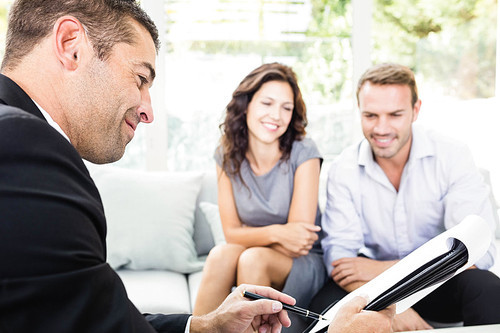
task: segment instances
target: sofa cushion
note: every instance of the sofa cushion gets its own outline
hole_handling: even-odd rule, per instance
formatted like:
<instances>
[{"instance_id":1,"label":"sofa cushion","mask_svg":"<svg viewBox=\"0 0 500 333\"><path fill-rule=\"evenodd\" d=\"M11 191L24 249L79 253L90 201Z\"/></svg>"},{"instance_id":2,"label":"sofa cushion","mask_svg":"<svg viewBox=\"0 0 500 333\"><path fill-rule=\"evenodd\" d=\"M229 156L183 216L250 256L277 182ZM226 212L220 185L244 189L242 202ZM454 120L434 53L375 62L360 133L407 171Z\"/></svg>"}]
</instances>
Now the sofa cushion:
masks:
<instances>
[{"instance_id":1,"label":"sofa cushion","mask_svg":"<svg viewBox=\"0 0 500 333\"><path fill-rule=\"evenodd\" d=\"M204 262L198 258L194 245L193 236L195 203L200 189L202 173L174 172L147 172L106 166L100 167L92 173L95 182L101 194L108 225L107 241L108 245L108 261L113 268L125 267L131 269L165 269L183 273L188 273L200 270Z\"/></svg>"},{"instance_id":2,"label":"sofa cushion","mask_svg":"<svg viewBox=\"0 0 500 333\"><path fill-rule=\"evenodd\" d=\"M223 232L218 205L210 202L202 201L199 206L203 213L209 225L215 244L216 245L222 244L226 243L225 237Z\"/></svg>"},{"instance_id":3,"label":"sofa cushion","mask_svg":"<svg viewBox=\"0 0 500 333\"><path fill-rule=\"evenodd\" d=\"M143 313L149 313L153 314L160 313L166 314L171 313L191 313L190 294L186 275L174 272L150 270L146 271L118 270L117 272L121 278L125 286L129 298L136 307Z\"/></svg>"},{"instance_id":4,"label":"sofa cushion","mask_svg":"<svg viewBox=\"0 0 500 333\"><path fill-rule=\"evenodd\" d=\"M195 304L196 298L199 291L200 284L201 284L202 275L202 271L198 272L196 272L188 275L188 286L190 294L191 307L193 308Z\"/></svg>"},{"instance_id":5,"label":"sofa cushion","mask_svg":"<svg viewBox=\"0 0 500 333\"><path fill-rule=\"evenodd\" d=\"M194 237L195 246L198 256L206 256L208 253L214 245L214 239L213 239L209 224L199 205L202 202L210 202L216 204L217 202L217 188L216 171L214 166L213 170L208 170L203 177L201 188L197 201L197 207L195 213Z\"/></svg>"}]
</instances>

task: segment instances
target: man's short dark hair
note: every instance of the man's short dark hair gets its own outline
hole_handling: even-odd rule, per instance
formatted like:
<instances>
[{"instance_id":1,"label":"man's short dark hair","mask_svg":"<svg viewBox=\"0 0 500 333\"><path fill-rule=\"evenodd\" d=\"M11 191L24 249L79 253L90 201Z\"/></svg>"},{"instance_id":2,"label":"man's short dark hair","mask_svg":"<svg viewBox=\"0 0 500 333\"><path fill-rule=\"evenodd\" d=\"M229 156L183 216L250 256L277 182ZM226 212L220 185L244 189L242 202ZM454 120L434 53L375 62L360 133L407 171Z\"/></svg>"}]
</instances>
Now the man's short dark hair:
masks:
<instances>
[{"instance_id":1,"label":"man's short dark hair","mask_svg":"<svg viewBox=\"0 0 500 333\"><path fill-rule=\"evenodd\" d=\"M359 93L363 85L367 82L377 85L387 85L391 84L402 85L407 85L410 89L412 97L412 105L413 107L418 100L418 91L414 74L410 68L402 65L391 63L385 63L377 65L370 68L359 78L356 94L358 103L359 105Z\"/></svg>"},{"instance_id":2,"label":"man's short dark hair","mask_svg":"<svg viewBox=\"0 0 500 333\"><path fill-rule=\"evenodd\" d=\"M58 18L67 15L73 16L81 22L85 29L97 55L101 60L105 60L109 55L113 46L118 43L123 42L133 45L135 37L131 25L131 18L142 25L152 36L157 52L159 48L159 40L157 28L151 19L135 0L16 0L10 9L5 52L2 64L2 69L7 68L11 69L15 68L23 57L34 49L37 44L51 33L54 24Z\"/></svg>"}]
</instances>

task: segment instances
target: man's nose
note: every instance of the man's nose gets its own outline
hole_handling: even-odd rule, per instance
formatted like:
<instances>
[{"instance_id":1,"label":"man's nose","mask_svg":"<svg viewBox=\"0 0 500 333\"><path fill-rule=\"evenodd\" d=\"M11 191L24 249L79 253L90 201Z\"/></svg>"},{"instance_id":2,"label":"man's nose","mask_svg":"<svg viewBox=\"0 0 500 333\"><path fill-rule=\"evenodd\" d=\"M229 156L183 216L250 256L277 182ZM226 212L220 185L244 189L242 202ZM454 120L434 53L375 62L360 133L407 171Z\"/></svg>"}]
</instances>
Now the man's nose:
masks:
<instances>
[{"instance_id":1,"label":"man's nose","mask_svg":"<svg viewBox=\"0 0 500 333\"><path fill-rule=\"evenodd\" d=\"M374 129L374 132L378 134L386 134L388 131L389 126L387 118L382 116L377 119Z\"/></svg>"},{"instance_id":2,"label":"man's nose","mask_svg":"<svg viewBox=\"0 0 500 333\"><path fill-rule=\"evenodd\" d=\"M141 104L138 109L138 113L140 118L140 121L146 123L150 123L154 120L153 107L152 109L151 97L148 89L144 89L141 93Z\"/></svg>"}]
</instances>

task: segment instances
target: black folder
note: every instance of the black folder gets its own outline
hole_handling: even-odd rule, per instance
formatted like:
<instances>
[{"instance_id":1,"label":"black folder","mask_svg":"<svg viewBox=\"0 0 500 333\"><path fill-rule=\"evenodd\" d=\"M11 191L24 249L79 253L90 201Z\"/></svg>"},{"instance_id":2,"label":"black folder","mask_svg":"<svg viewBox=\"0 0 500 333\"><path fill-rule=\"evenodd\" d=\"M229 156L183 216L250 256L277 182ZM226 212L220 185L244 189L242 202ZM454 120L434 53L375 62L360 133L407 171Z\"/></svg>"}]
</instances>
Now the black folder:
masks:
<instances>
[{"instance_id":1,"label":"black folder","mask_svg":"<svg viewBox=\"0 0 500 333\"><path fill-rule=\"evenodd\" d=\"M387 290L369 303L364 309L367 310L379 311L425 288L446 280L454 275L456 271L467 263L468 259L468 254L466 246L462 242L457 239L453 239L453 244L451 250L439 256L425 264L403 278L391 288Z\"/></svg>"},{"instance_id":2,"label":"black folder","mask_svg":"<svg viewBox=\"0 0 500 333\"><path fill-rule=\"evenodd\" d=\"M405 276L391 287L383 292L366 306L364 310L378 311L398 302L415 293L438 283L445 281L450 278L462 267L467 263L469 257L467 247L459 240L453 237L451 249L424 264ZM322 316L333 306L337 303L337 300L321 312ZM313 322L303 333L307 333L311 331L317 323ZM327 332L328 326L318 331L319 332Z\"/></svg>"}]
</instances>

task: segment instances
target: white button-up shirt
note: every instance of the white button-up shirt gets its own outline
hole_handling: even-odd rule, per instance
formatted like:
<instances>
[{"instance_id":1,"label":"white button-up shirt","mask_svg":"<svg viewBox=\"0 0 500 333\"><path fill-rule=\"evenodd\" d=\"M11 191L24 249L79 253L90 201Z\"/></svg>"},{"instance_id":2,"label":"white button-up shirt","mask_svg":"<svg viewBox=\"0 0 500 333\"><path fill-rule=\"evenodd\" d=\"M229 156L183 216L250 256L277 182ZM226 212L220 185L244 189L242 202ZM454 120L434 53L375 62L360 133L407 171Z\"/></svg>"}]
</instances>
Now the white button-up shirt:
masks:
<instances>
[{"instance_id":1,"label":"white button-up shirt","mask_svg":"<svg viewBox=\"0 0 500 333\"><path fill-rule=\"evenodd\" d=\"M477 268L487 269L493 265L495 255L494 234L495 226L492 207L489 198L489 189L475 165L471 154L467 146L433 132L426 131L417 125L413 125L413 137L409 159L405 166L401 179L399 191L395 189L379 165L375 162L371 148L367 140L346 149L333 163L329 172L327 188L327 203L322 219L322 227L326 235L322 242L325 264L330 275L333 268L330 263L344 257L354 257L361 254L376 260L388 260L401 259L432 238L462 221L468 214L476 214L484 218L491 227L491 238L483 240L491 244L487 254L476 263Z\"/></svg>"}]
</instances>

